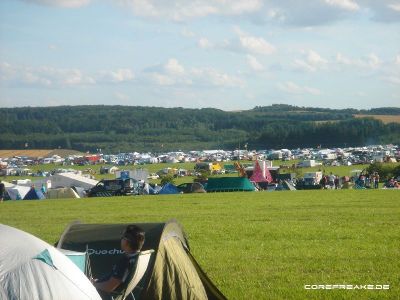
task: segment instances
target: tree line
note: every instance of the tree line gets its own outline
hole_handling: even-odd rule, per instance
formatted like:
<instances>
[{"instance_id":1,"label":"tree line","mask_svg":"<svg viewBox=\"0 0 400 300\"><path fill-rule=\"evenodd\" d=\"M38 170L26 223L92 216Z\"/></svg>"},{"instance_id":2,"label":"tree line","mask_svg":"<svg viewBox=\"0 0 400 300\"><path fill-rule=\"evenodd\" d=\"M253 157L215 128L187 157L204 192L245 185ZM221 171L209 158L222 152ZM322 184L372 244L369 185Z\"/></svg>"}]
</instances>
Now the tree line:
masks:
<instances>
[{"instance_id":1,"label":"tree line","mask_svg":"<svg viewBox=\"0 0 400 300\"><path fill-rule=\"evenodd\" d=\"M0 149L47 148L47 149L62 148L93 152L102 148L103 152L132 151L158 151L206 149L232 149L243 148L246 143L250 149L294 148L301 147L339 147L389 143L400 144L400 124L394 123L385 124L372 118L354 118L353 114L400 114L400 109L392 108L379 108L368 110L357 110L353 109L337 110L318 108L309 108L286 105L274 105L237 112L232 112L209 108L198 109L94 105L90 106L29 107L17 108L0 108Z\"/></svg>"}]
</instances>

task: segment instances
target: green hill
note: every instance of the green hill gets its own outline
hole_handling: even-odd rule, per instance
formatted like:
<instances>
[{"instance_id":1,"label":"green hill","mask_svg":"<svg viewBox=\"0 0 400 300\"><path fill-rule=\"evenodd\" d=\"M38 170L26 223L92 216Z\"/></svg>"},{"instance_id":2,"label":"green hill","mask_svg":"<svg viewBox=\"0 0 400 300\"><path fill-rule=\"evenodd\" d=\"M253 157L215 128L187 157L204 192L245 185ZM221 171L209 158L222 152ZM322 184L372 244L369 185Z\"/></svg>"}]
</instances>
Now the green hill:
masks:
<instances>
[{"instance_id":1,"label":"green hill","mask_svg":"<svg viewBox=\"0 0 400 300\"><path fill-rule=\"evenodd\" d=\"M198 109L93 105L91 106L29 107L17 108L0 108L0 149L23 149L27 143L31 149L51 149L60 148L84 151L94 151L100 148L104 152L127 151L153 151L210 149L215 148L234 149L246 143L250 149L290 148L301 147L314 147L318 145L325 147L359 146L369 144L392 143L400 143L400 124L394 123L385 124L372 118L354 118L354 114L372 115L378 113L383 114L400 115L400 108L379 108L366 111L351 109L339 110L298 107L286 105L275 105L237 112L232 112L209 108Z\"/></svg>"}]
</instances>

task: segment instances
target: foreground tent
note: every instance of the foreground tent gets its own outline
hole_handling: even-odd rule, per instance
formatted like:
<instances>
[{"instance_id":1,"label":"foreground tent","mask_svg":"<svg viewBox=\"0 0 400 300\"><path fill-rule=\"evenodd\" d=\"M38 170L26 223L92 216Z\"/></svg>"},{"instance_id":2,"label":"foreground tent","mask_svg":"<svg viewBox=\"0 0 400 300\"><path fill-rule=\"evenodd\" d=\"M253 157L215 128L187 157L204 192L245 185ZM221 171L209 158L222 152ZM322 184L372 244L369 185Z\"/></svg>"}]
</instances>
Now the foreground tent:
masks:
<instances>
[{"instance_id":1,"label":"foreground tent","mask_svg":"<svg viewBox=\"0 0 400 300\"><path fill-rule=\"evenodd\" d=\"M242 191L254 191L255 189L253 185L249 180L248 178L242 177L217 177L215 178L209 178L206 187L206 191L209 192L221 192Z\"/></svg>"},{"instance_id":2,"label":"foreground tent","mask_svg":"<svg viewBox=\"0 0 400 300\"><path fill-rule=\"evenodd\" d=\"M68 258L52 246L34 236L15 228L0 224L0 300L17 299L22 300L27 299L57 299L61 300L80 299L90 299L99 300L101 299L96 290L81 270Z\"/></svg>"},{"instance_id":3,"label":"foreground tent","mask_svg":"<svg viewBox=\"0 0 400 300\"><path fill-rule=\"evenodd\" d=\"M139 285L143 289L136 289L135 299L144 299L225 299L221 292L217 289L200 267L190 252L187 239L180 225L173 221L165 223L140 223L136 224L144 229L146 233L145 243L142 250L154 249L147 272ZM99 277L107 273L122 254L120 247L120 237L128 224L85 224L75 223L66 228L59 241L58 247L75 251L84 251L88 249L93 277Z\"/></svg>"}]
</instances>

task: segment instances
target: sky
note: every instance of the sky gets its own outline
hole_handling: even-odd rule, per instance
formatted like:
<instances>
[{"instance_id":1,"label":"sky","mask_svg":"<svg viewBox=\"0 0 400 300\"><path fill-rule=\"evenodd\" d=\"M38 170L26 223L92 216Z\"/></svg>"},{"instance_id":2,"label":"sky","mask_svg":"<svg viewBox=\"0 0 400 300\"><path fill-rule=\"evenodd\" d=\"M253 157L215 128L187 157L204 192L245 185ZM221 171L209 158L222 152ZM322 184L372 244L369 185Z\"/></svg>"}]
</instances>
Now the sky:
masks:
<instances>
[{"instance_id":1,"label":"sky","mask_svg":"<svg viewBox=\"0 0 400 300\"><path fill-rule=\"evenodd\" d=\"M185 0L0 0L0 107L79 105L119 105L198 108L210 107L231 111L278 104L286 104L309 107L369 109L379 107L400 107L400 0Z\"/></svg>"}]
</instances>

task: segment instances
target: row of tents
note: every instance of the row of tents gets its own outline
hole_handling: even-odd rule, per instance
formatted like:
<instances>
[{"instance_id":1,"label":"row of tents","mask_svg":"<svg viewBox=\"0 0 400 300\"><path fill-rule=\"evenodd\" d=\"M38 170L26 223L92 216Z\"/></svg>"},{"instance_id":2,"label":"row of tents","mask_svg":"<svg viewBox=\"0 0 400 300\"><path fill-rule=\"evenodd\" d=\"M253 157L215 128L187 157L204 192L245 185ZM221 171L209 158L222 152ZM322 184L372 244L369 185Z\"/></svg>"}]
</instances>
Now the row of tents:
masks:
<instances>
[{"instance_id":1,"label":"row of tents","mask_svg":"<svg viewBox=\"0 0 400 300\"><path fill-rule=\"evenodd\" d=\"M0 244L2 245L0 253L0 299L8 300L15 299L84 299L100 300L101 299L88 277L98 278L111 270L112 265L118 261L123 253L120 249L120 237L128 224L84 224L76 222L67 226L55 247L26 232L0 223ZM182 228L175 220L162 223L140 223L134 224L143 228L146 235L145 241L142 251L153 250L146 272L135 292L135 299L195 299L204 300L209 299L222 300L226 298L210 280L191 254L187 237ZM90 268L80 266L81 262L90 264Z\"/></svg>"}]
</instances>

